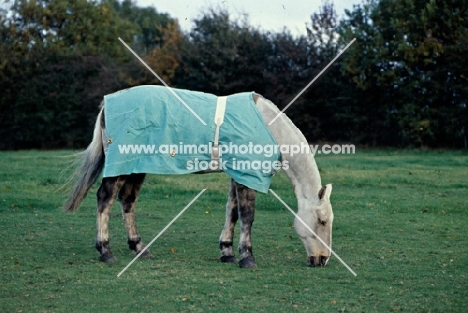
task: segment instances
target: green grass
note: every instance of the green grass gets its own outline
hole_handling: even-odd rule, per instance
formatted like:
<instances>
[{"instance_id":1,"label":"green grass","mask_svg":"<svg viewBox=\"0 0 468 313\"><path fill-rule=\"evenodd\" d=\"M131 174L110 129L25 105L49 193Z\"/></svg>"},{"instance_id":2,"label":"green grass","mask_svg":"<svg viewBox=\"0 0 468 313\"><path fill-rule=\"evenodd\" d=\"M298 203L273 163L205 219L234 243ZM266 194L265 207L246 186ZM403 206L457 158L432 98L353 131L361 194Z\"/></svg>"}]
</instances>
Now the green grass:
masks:
<instances>
[{"instance_id":1,"label":"green grass","mask_svg":"<svg viewBox=\"0 0 468 313\"><path fill-rule=\"evenodd\" d=\"M116 204L110 222L111 246L118 261L110 265L97 262L98 253L94 248L95 224L95 186L76 214L62 214L60 207L67 194L58 190L64 179L60 179L61 172L69 163L68 151L29 151L0 153L0 237L0 312L223 312L227 311L270 312L465 312L468 296L467 199L468 155L463 152L438 152L381 150L377 151L362 150L351 156L317 156L323 183L333 183L332 202L335 214L333 249L358 273L356 278L333 256L326 268L310 268L306 266L306 253L292 226L293 217L272 195L258 194L257 211L253 232L254 252L259 268L255 270L240 269L236 265L219 263L218 238L224 222L224 209L229 179L225 174L178 176L148 176L137 207L139 230L147 243L203 188L208 189L150 249L156 258L152 260L138 260L118 279L117 274L134 258L127 246L125 229ZM291 187L283 173L274 178L272 187L290 206L295 207L295 200Z\"/></svg>"}]
</instances>

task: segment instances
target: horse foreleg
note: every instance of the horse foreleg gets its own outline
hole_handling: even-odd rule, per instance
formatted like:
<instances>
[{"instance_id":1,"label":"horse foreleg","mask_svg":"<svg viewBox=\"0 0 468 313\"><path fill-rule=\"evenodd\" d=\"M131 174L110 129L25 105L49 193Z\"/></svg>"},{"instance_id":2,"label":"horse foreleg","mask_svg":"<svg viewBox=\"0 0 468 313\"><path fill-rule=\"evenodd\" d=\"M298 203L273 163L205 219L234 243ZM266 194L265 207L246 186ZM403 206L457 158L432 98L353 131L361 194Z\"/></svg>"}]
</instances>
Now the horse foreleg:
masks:
<instances>
[{"instance_id":1,"label":"horse foreleg","mask_svg":"<svg viewBox=\"0 0 468 313\"><path fill-rule=\"evenodd\" d=\"M238 211L238 207L236 189L236 184L232 179L229 192L228 199L226 206L226 219L224 227L221 234L219 242L219 246L221 251L221 262L231 262L236 263L239 261L235 256L233 249L233 239L235 226L239 216Z\"/></svg>"},{"instance_id":2,"label":"horse foreleg","mask_svg":"<svg viewBox=\"0 0 468 313\"><path fill-rule=\"evenodd\" d=\"M243 268L255 268L257 267L252 251L251 234L251 230L254 219L255 209L255 205L256 191L245 186L237 183L237 195L238 207L241 223L241 230L238 250L242 259L239 262L239 266Z\"/></svg>"},{"instance_id":3,"label":"horse foreleg","mask_svg":"<svg viewBox=\"0 0 468 313\"><path fill-rule=\"evenodd\" d=\"M126 229L127 231L129 248L139 254L145 247L142 242L137 228L135 214L135 208L140 190L146 174L132 174L126 179L125 183L119 192L118 197L121 204L122 212ZM140 256L140 258L151 258L153 257L149 251L145 250Z\"/></svg>"},{"instance_id":4,"label":"horse foreleg","mask_svg":"<svg viewBox=\"0 0 468 313\"><path fill-rule=\"evenodd\" d=\"M102 183L97 193L98 204L97 215L97 234L95 246L100 253L99 260L105 262L112 262L116 260L111 251L109 245L109 232L108 227L109 215L117 194L125 181L125 177L121 176L117 177L113 177L103 178Z\"/></svg>"}]
</instances>

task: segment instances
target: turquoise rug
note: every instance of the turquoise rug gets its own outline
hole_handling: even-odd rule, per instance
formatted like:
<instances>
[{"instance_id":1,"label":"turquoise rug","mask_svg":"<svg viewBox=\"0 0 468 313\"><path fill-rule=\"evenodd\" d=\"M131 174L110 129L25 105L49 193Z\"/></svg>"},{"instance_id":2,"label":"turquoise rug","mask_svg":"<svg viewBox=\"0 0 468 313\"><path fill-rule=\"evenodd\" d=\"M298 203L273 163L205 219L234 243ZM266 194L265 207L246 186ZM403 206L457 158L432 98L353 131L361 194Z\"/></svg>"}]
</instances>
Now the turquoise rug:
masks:
<instances>
[{"instance_id":1,"label":"turquoise rug","mask_svg":"<svg viewBox=\"0 0 468 313\"><path fill-rule=\"evenodd\" d=\"M103 176L111 177L136 173L171 174L186 174L205 170L211 160L211 147L214 140L216 126L214 122L217 100L215 95L178 89L172 89L207 125L205 126L167 87L150 85L134 87L105 96L104 101L106 130L109 141ZM237 182L255 190L266 193L275 172L274 166L281 157L278 149L271 154L277 144L256 107L251 93L236 94L228 97L224 119L224 123L220 126L219 143L223 147L221 161L223 171Z\"/></svg>"}]
</instances>

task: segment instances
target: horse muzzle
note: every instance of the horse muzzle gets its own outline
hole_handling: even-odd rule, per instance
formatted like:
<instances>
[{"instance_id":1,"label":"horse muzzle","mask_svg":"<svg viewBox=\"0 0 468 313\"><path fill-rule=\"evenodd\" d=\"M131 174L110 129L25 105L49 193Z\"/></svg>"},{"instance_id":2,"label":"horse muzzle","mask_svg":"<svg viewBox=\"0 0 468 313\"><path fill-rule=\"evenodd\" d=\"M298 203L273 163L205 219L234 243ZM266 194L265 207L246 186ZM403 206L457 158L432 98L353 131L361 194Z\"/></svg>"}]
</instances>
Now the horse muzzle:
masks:
<instances>
[{"instance_id":1,"label":"horse muzzle","mask_svg":"<svg viewBox=\"0 0 468 313\"><path fill-rule=\"evenodd\" d=\"M326 265L328 261L329 257L330 256L308 256L308 265L312 267L322 267Z\"/></svg>"}]
</instances>

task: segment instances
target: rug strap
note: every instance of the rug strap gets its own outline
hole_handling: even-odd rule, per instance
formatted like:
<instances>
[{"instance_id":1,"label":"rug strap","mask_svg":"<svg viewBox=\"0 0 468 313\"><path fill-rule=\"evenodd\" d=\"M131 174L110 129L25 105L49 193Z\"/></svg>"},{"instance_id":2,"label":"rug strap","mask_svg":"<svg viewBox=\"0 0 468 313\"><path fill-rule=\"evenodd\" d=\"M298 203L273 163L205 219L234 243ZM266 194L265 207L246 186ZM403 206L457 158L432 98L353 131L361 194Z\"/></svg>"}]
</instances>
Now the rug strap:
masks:
<instances>
[{"instance_id":1,"label":"rug strap","mask_svg":"<svg viewBox=\"0 0 468 313\"><path fill-rule=\"evenodd\" d=\"M227 97L218 97L214 120L216 126L214 142L212 149L211 158L211 164L216 168L212 168L212 170L220 169L219 168L220 151L219 148L219 136L220 126L223 124L226 106L227 101Z\"/></svg>"}]
</instances>

